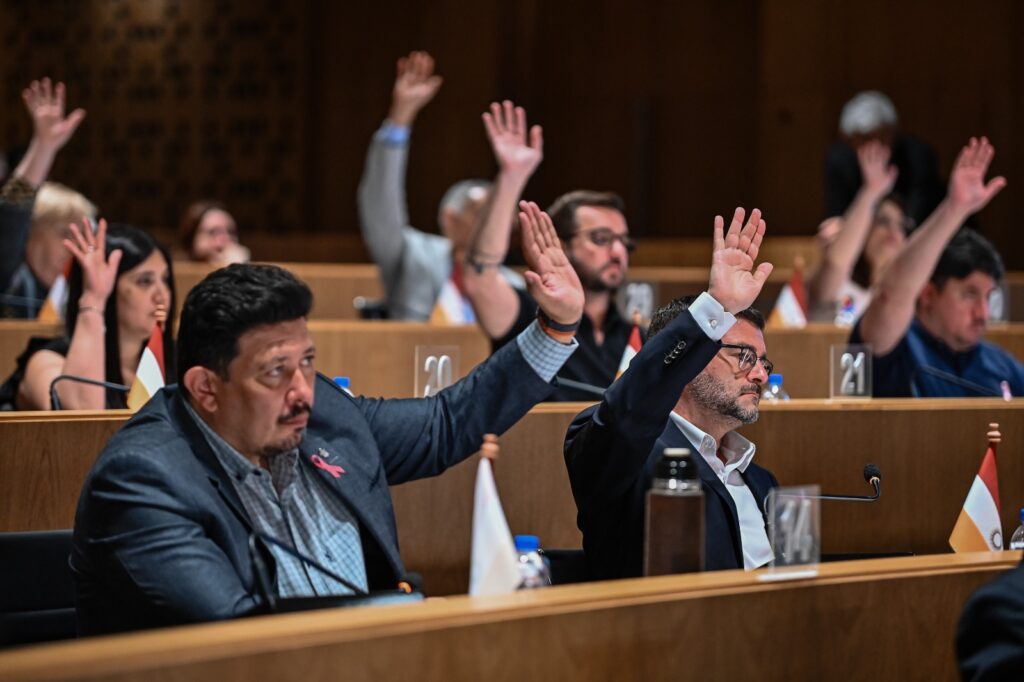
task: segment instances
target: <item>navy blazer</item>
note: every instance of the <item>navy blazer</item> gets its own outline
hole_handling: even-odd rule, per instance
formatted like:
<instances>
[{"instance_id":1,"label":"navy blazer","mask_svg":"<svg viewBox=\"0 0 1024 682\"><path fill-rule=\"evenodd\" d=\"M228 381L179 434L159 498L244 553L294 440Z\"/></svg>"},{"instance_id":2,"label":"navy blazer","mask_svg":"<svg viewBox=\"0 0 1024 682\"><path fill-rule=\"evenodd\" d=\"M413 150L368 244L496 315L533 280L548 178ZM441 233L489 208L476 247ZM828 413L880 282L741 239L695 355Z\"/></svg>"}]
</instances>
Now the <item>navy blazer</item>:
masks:
<instances>
[{"instance_id":1,"label":"navy blazer","mask_svg":"<svg viewBox=\"0 0 1024 682\"><path fill-rule=\"evenodd\" d=\"M87 476L77 508L70 564L76 584L76 604L81 634L95 634L230 618L261 609L249 543L253 526L229 478L186 409L176 385L163 389L110 440ZM431 398L386 400L349 397L324 376L316 377L314 406L299 455L346 504L358 520L370 589L393 588L406 572L399 555L396 525L388 486L439 474L477 451L485 432L503 433L554 388L539 378L513 342L476 368L469 376ZM309 457L324 448L328 464L340 465L345 472L338 479L313 466ZM259 541L256 548L273 572L275 565L271 551Z\"/></svg>"},{"instance_id":2,"label":"navy blazer","mask_svg":"<svg viewBox=\"0 0 1024 682\"><path fill-rule=\"evenodd\" d=\"M564 454L578 514L577 523L583 535L583 544L590 574L597 579L642 576L645 501L657 461L666 447L689 447L698 468L705 495L705 570L735 569L744 567L737 510L728 490L692 444L668 417L687 383L702 371L721 346L707 337L687 310L654 336L632 361L628 370L608 389L602 402L580 413L567 430ZM778 483L768 471L752 463L742 475L763 511L768 491Z\"/></svg>"}]
</instances>

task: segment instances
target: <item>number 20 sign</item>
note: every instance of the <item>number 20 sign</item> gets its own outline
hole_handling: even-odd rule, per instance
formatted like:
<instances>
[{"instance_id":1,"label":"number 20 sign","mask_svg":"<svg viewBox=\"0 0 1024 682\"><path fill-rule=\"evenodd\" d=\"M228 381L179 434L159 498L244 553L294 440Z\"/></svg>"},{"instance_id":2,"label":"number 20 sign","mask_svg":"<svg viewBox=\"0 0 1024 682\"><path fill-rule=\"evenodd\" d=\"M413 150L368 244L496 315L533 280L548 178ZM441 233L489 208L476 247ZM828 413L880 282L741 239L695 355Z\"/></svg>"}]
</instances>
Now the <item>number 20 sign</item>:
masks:
<instances>
[{"instance_id":1,"label":"number 20 sign","mask_svg":"<svg viewBox=\"0 0 1024 682\"><path fill-rule=\"evenodd\" d=\"M414 396L419 397L428 397L432 396L453 383L458 374L459 352L459 346L416 346L415 353L415 375Z\"/></svg>"},{"instance_id":2,"label":"number 20 sign","mask_svg":"<svg viewBox=\"0 0 1024 682\"><path fill-rule=\"evenodd\" d=\"M870 398L872 394L872 354L870 345L849 345L842 344L831 346L831 369L830 398Z\"/></svg>"}]
</instances>

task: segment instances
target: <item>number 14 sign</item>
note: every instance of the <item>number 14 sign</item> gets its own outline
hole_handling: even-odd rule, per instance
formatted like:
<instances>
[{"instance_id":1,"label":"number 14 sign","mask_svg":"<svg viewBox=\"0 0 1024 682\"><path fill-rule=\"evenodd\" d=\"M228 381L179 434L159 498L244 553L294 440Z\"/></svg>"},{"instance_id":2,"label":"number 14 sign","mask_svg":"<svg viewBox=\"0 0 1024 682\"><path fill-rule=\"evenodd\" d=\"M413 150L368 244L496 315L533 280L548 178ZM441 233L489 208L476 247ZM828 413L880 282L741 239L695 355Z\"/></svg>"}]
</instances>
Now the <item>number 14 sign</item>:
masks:
<instances>
[{"instance_id":1,"label":"number 14 sign","mask_svg":"<svg viewBox=\"0 0 1024 682\"><path fill-rule=\"evenodd\" d=\"M872 394L872 354L870 345L851 345L842 344L831 346L831 363L830 398L870 398Z\"/></svg>"}]
</instances>

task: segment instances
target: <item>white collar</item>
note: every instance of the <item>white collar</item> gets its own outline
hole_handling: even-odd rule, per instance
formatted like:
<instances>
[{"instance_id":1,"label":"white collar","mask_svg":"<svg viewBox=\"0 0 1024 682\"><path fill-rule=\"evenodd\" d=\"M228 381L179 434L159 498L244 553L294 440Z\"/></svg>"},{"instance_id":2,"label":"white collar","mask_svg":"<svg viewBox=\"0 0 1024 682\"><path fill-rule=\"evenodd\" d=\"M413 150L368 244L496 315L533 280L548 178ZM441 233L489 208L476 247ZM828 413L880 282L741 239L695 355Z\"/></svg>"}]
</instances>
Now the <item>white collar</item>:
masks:
<instances>
[{"instance_id":1,"label":"white collar","mask_svg":"<svg viewBox=\"0 0 1024 682\"><path fill-rule=\"evenodd\" d=\"M724 464L718 456L718 445L714 438L674 411L670 413L670 418L689 441L697 446L701 455L717 474L721 475L738 469L741 473L745 472L753 458L756 450L756 445L735 431L730 431L723 437L722 450L728 462Z\"/></svg>"}]
</instances>

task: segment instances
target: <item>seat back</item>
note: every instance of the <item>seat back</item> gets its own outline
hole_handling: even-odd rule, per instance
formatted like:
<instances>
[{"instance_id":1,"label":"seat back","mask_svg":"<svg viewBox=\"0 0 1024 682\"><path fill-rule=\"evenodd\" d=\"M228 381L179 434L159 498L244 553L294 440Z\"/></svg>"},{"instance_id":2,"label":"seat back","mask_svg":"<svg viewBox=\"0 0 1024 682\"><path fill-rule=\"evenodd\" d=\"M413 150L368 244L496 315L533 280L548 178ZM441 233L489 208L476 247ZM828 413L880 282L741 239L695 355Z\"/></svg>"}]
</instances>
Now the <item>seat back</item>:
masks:
<instances>
[{"instance_id":1,"label":"seat back","mask_svg":"<svg viewBox=\"0 0 1024 682\"><path fill-rule=\"evenodd\" d=\"M0 635L0 645L6 646L73 638L76 634L73 580L68 561L71 548L72 530L0 533Z\"/></svg>"}]
</instances>

